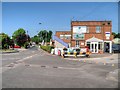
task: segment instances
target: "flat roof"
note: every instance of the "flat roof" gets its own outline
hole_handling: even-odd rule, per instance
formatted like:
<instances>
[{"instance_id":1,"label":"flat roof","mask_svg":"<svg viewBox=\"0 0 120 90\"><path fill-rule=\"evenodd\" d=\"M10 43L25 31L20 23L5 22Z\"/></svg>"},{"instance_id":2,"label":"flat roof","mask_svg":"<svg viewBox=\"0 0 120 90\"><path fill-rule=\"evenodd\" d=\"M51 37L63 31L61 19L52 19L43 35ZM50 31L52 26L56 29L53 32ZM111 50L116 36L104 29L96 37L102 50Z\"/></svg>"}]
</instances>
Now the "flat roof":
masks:
<instances>
[{"instance_id":1,"label":"flat roof","mask_svg":"<svg viewBox=\"0 0 120 90\"><path fill-rule=\"evenodd\" d=\"M72 32L70 31L55 31L58 32Z\"/></svg>"},{"instance_id":2,"label":"flat roof","mask_svg":"<svg viewBox=\"0 0 120 90\"><path fill-rule=\"evenodd\" d=\"M70 21L73 22L113 22L109 20L101 21L97 21L93 20L89 21L79 21L75 20L77 21Z\"/></svg>"}]
</instances>

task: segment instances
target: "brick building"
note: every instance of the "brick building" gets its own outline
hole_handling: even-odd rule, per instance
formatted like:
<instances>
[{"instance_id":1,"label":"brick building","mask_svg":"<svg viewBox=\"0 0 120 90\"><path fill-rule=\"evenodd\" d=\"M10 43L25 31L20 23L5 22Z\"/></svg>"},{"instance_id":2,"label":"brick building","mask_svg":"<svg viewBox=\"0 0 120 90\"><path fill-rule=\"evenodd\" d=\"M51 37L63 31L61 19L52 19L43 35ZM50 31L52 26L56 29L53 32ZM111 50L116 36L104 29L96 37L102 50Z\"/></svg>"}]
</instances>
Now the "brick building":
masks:
<instances>
[{"instance_id":1,"label":"brick building","mask_svg":"<svg viewBox=\"0 0 120 90\"><path fill-rule=\"evenodd\" d=\"M66 43L69 44L70 47L76 47L85 48L83 47L88 46L89 48L92 52L93 53L107 52L111 53L112 51L112 38L113 40L112 31L112 22L110 21L71 21L71 31L56 31L56 32L55 36L62 40Z\"/></svg>"}]
</instances>

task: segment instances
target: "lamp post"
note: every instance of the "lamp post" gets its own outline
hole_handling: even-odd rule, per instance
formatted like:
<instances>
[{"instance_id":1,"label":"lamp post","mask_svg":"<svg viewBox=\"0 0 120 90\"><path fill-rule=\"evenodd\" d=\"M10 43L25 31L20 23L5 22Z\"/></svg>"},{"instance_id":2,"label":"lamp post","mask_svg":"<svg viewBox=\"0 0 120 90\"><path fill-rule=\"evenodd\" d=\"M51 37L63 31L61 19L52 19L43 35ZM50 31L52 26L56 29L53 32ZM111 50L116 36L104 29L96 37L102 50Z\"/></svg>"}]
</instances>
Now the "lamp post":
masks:
<instances>
[{"instance_id":1,"label":"lamp post","mask_svg":"<svg viewBox=\"0 0 120 90\"><path fill-rule=\"evenodd\" d=\"M41 25L43 23L40 22L37 24ZM37 31L37 36L38 36L40 35L38 35L39 31ZM40 37L38 38L41 39Z\"/></svg>"}]
</instances>

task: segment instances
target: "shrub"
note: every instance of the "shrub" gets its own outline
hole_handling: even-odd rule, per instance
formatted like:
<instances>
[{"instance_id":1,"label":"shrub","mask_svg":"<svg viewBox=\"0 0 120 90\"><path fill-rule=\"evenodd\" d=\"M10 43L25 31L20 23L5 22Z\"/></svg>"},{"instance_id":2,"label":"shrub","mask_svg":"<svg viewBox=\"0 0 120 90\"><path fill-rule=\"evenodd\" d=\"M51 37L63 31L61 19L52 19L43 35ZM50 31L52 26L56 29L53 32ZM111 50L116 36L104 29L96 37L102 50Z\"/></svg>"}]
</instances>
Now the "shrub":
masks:
<instances>
[{"instance_id":1,"label":"shrub","mask_svg":"<svg viewBox=\"0 0 120 90\"><path fill-rule=\"evenodd\" d=\"M27 49L27 47L29 44L30 43L26 42L25 41L24 48Z\"/></svg>"},{"instance_id":2,"label":"shrub","mask_svg":"<svg viewBox=\"0 0 120 90\"><path fill-rule=\"evenodd\" d=\"M42 46L41 44L40 48L50 53L53 48L54 50L54 47L52 46Z\"/></svg>"},{"instance_id":3,"label":"shrub","mask_svg":"<svg viewBox=\"0 0 120 90\"><path fill-rule=\"evenodd\" d=\"M2 49L2 45L0 45L0 49Z\"/></svg>"}]
</instances>

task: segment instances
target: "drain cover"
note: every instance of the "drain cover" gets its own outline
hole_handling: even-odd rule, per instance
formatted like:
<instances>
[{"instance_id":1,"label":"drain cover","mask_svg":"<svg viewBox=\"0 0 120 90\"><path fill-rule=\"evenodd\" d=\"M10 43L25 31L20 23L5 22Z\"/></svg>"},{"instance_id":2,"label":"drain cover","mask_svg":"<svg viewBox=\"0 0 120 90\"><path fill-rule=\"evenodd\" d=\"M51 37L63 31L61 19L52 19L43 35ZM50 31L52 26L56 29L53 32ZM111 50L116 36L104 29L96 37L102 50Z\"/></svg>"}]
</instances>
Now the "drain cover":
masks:
<instances>
[{"instance_id":1,"label":"drain cover","mask_svg":"<svg viewBox=\"0 0 120 90\"><path fill-rule=\"evenodd\" d=\"M13 67L15 65L11 64L6 67Z\"/></svg>"},{"instance_id":2,"label":"drain cover","mask_svg":"<svg viewBox=\"0 0 120 90\"><path fill-rule=\"evenodd\" d=\"M53 68L59 68L57 66L53 66Z\"/></svg>"},{"instance_id":3,"label":"drain cover","mask_svg":"<svg viewBox=\"0 0 120 90\"><path fill-rule=\"evenodd\" d=\"M47 67L45 66L40 66L43 67Z\"/></svg>"},{"instance_id":4,"label":"drain cover","mask_svg":"<svg viewBox=\"0 0 120 90\"><path fill-rule=\"evenodd\" d=\"M28 64L24 65L27 66L31 66Z\"/></svg>"}]
</instances>

